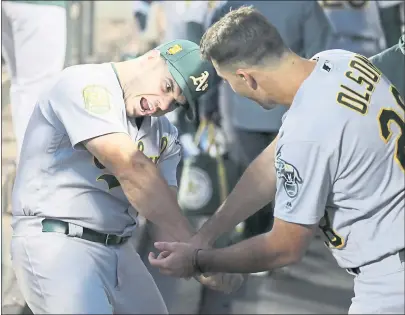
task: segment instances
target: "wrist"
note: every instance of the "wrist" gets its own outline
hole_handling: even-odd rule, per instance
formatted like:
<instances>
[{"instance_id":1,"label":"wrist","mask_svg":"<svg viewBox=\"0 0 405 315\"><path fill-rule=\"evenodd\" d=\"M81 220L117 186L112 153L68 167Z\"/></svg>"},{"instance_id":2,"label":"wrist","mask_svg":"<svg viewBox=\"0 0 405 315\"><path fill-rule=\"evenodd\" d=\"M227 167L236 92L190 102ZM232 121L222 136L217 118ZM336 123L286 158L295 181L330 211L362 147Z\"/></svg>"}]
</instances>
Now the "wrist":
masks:
<instances>
[{"instance_id":1,"label":"wrist","mask_svg":"<svg viewBox=\"0 0 405 315\"><path fill-rule=\"evenodd\" d=\"M192 239L195 234L195 231L192 231L190 228L182 226L178 226L177 228L177 232L178 238L180 242L186 242L186 243L190 241L190 239ZM181 229L181 233L180 231Z\"/></svg>"},{"instance_id":2,"label":"wrist","mask_svg":"<svg viewBox=\"0 0 405 315\"><path fill-rule=\"evenodd\" d=\"M196 248L193 254L193 256L192 263L194 272L200 275L204 273L199 262L198 256L201 250L203 249L199 248L197 250Z\"/></svg>"},{"instance_id":3,"label":"wrist","mask_svg":"<svg viewBox=\"0 0 405 315\"><path fill-rule=\"evenodd\" d=\"M193 245L196 248L202 248L200 249L208 248L212 248L212 244L209 239L206 238L201 236L199 233L197 233L190 239L189 243Z\"/></svg>"}]
</instances>

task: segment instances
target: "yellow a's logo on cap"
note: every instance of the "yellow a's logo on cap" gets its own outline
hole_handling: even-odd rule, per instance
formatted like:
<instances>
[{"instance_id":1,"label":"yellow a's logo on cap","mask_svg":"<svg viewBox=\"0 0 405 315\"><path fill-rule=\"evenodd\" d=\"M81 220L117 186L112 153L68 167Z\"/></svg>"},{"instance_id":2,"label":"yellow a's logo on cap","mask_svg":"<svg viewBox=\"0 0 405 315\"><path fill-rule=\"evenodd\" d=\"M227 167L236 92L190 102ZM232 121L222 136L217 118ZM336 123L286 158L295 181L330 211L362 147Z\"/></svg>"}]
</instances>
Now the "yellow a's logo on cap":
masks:
<instances>
[{"instance_id":1,"label":"yellow a's logo on cap","mask_svg":"<svg viewBox=\"0 0 405 315\"><path fill-rule=\"evenodd\" d=\"M190 78L193 82L194 86L196 86L196 89L194 89L198 92L201 91L205 91L208 87L208 81L209 73L208 71L204 71L199 77L190 76Z\"/></svg>"},{"instance_id":2,"label":"yellow a's logo on cap","mask_svg":"<svg viewBox=\"0 0 405 315\"><path fill-rule=\"evenodd\" d=\"M182 45L177 44L173 46L168 49L167 52L169 55L173 55L183 50L181 46Z\"/></svg>"}]
</instances>

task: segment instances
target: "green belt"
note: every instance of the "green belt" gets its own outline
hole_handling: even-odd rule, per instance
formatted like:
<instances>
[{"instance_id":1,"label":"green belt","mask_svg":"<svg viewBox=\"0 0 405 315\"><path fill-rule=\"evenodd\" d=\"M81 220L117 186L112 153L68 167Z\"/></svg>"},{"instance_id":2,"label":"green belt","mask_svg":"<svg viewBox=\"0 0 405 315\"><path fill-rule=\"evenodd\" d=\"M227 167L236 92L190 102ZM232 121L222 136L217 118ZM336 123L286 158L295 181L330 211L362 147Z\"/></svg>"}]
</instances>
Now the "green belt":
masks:
<instances>
[{"instance_id":1,"label":"green belt","mask_svg":"<svg viewBox=\"0 0 405 315\"><path fill-rule=\"evenodd\" d=\"M106 246L111 245L119 245L127 241L129 237L122 237L112 234L106 234L100 233L90 229L83 227L83 232L81 236L74 236L82 239L94 242L105 244ZM69 224L63 221L52 219L44 219L42 222L42 232L49 232L60 233L64 234L69 235Z\"/></svg>"}]
</instances>

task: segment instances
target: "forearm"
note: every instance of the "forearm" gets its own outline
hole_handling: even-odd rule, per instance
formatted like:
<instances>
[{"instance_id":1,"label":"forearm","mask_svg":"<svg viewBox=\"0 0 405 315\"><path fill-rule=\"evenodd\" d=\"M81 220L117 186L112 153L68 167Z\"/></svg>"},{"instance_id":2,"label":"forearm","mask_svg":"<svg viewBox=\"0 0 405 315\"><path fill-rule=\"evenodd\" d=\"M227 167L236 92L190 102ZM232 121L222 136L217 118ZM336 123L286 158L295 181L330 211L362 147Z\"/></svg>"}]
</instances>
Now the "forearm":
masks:
<instances>
[{"instance_id":1,"label":"forearm","mask_svg":"<svg viewBox=\"0 0 405 315\"><path fill-rule=\"evenodd\" d=\"M276 140L261 154L251 163L240 179L231 193L219 209L200 229L195 238L200 242L205 242L212 245L220 235L230 230L238 224L262 208L274 199L276 188L276 177L274 165L274 152Z\"/></svg>"},{"instance_id":2,"label":"forearm","mask_svg":"<svg viewBox=\"0 0 405 315\"><path fill-rule=\"evenodd\" d=\"M131 171L117 178L120 182L124 192L132 206L137 209L140 214L153 223L165 234L169 235L174 239L178 241L188 241L193 236L195 232L191 224L182 213L178 205L176 197L173 192L162 177L157 167L147 158L142 153L138 152L136 154L142 154L142 156L138 156Z\"/></svg>"},{"instance_id":3,"label":"forearm","mask_svg":"<svg viewBox=\"0 0 405 315\"><path fill-rule=\"evenodd\" d=\"M263 234L236 244L230 247L220 249L206 250L199 251L198 256L198 264L203 272L215 272L238 273L248 273L265 271L284 266L295 262L296 258L288 252L283 249L275 240L272 245L267 234Z\"/></svg>"}]
</instances>

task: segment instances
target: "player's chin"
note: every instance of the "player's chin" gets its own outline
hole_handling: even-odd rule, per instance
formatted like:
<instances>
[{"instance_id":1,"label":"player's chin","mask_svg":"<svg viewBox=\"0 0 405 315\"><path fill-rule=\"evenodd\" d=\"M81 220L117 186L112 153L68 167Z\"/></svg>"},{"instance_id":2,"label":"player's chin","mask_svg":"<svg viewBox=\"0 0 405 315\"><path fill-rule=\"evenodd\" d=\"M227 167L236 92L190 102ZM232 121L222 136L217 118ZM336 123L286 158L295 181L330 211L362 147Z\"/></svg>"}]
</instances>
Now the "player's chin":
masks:
<instances>
[{"instance_id":1,"label":"player's chin","mask_svg":"<svg viewBox=\"0 0 405 315\"><path fill-rule=\"evenodd\" d=\"M136 110L135 108L134 113L134 117L144 117L155 116L154 113L154 112L145 111L141 110Z\"/></svg>"},{"instance_id":2,"label":"player's chin","mask_svg":"<svg viewBox=\"0 0 405 315\"><path fill-rule=\"evenodd\" d=\"M141 111L136 108L132 108L132 111L128 110L127 111L127 116L130 117L136 118L137 117L141 117L145 115L141 113Z\"/></svg>"},{"instance_id":3,"label":"player's chin","mask_svg":"<svg viewBox=\"0 0 405 315\"><path fill-rule=\"evenodd\" d=\"M151 114L150 116L155 117L160 117L164 115L170 111L164 111L158 110L160 111L157 111Z\"/></svg>"},{"instance_id":4,"label":"player's chin","mask_svg":"<svg viewBox=\"0 0 405 315\"><path fill-rule=\"evenodd\" d=\"M276 106L277 108L277 104L273 103L269 103L263 104L264 103L259 103L261 107L267 110L271 110L275 108Z\"/></svg>"}]
</instances>

